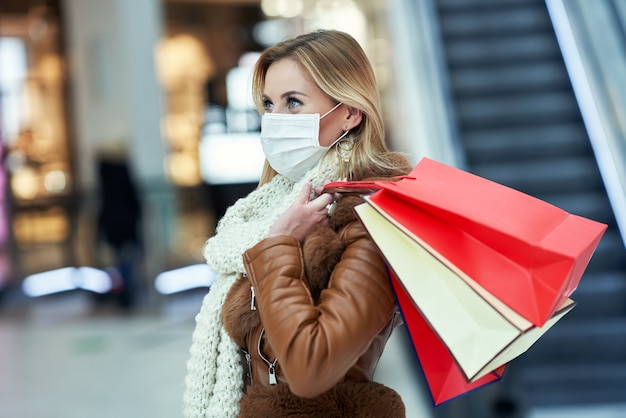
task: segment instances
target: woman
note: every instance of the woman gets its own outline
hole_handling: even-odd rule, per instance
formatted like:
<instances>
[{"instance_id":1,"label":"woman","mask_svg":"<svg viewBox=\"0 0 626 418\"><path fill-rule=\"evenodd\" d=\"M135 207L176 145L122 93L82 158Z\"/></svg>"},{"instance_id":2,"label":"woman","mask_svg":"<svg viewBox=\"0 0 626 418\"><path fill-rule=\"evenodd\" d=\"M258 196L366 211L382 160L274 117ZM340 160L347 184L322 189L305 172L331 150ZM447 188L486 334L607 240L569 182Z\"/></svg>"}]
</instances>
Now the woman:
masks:
<instances>
[{"instance_id":1,"label":"woman","mask_svg":"<svg viewBox=\"0 0 626 418\"><path fill-rule=\"evenodd\" d=\"M361 201L360 196L321 194L323 184L344 178L355 180L399 176L412 169L405 157L386 150L375 76L364 52L352 37L339 31L318 31L284 41L264 51L253 72L253 96L262 117L261 141L267 161L258 188L228 209L205 248L206 261L219 273L202 305L193 337L184 400L185 415L189 417L404 417L404 406L397 392L371 381L375 367L394 326L398 323L398 314L384 263L360 222L356 218L351 206Z\"/></svg>"}]
</instances>

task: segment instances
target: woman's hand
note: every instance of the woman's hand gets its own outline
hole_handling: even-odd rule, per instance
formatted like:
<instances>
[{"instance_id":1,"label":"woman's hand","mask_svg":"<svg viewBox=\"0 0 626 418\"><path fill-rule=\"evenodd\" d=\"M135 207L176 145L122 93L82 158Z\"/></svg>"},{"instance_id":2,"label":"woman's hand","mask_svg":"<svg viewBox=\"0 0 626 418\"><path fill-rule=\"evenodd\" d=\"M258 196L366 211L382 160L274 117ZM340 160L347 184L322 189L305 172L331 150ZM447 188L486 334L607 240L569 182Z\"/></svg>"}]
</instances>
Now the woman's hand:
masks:
<instances>
[{"instance_id":1,"label":"woman's hand","mask_svg":"<svg viewBox=\"0 0 626 418\"><path fill-rule=\"evenodd\" d=\"M312 185L307 183L302 189L296 201L281 215L270 229L268 237L283 235L287 235L292 236L302 241L315 225L327 225L328 217L327 206L335 200L333 194L323 194L309 201L309 197L311 193Z\"/></svg>"}]
</instances>

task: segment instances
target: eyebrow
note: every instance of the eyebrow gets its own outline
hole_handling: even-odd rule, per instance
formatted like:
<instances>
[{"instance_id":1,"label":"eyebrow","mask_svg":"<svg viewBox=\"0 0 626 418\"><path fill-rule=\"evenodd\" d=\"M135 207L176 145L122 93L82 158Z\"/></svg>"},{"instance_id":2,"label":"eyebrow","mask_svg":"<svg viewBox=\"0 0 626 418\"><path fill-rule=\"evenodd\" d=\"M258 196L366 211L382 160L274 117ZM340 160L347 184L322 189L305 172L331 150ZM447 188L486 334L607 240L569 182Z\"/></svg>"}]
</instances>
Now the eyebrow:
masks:
<instances>
[{"instance_id":1,"label":"eyebrow","mask_svg":"<svg viewBox=\"0 0 626 418\"><path fill-rule=\"evenodd\" d=\"M290 96L295 95L300 95L304 96L309 97L307 94L299 91L293 90L283 93L280 97L283 99ZM263 94L263 98L267 100L271 100L270 99L266 94Z\"/></svg>"},{"instance_id":2,"label":"eyebrow","mask_svg":"<svg viewBox=\"0 0 626 418\"><path fill-rule=\"evenodd\" d=\"M308 95L302 92L294 90L290 91L288 91L282 94L281 97L282 98L283 98L294 95L302 95L308 97Z\"/></svg>"}]
</instances>

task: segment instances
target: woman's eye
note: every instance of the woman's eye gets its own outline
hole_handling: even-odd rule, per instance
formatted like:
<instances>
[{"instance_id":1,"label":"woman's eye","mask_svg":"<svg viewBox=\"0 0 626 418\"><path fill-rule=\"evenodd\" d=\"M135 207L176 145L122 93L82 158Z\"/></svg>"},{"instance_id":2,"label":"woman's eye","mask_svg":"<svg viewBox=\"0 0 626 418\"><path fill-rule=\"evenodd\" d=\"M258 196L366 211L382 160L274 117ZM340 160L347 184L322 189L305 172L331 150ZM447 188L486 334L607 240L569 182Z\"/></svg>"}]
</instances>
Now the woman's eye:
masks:
<instances>
[{"instance_id":1,"label":"woman's eye","mask_svg":"<svg viewBox=\"0 0 626 418\"><path fill-rule=\"evenodd\" d=\"M273 104L271 101L267 100L263 100L262 105L263 105L263 109L267 111L271 111L272 110L274 105Z\"/></svg>"},{"instance_id":2,"label":"woman's eye","mask_svg":"<svg viewBox=\"0 0 626 418\"><path fill-rule=\"evenodd\" d=\"M293 109L296 108L302 104L303 103L299 100L295 98L288 98L287 101L287 106L289 109Z\"/></svg>"}]
</instances>

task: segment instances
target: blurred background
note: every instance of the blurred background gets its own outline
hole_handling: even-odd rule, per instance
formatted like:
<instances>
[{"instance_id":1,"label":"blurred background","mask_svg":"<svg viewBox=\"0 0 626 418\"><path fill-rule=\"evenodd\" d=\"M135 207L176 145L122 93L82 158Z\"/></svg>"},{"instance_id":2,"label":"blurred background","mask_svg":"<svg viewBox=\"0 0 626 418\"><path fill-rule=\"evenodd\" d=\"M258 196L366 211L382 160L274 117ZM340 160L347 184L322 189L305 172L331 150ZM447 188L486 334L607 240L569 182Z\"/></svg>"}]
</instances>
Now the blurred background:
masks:
<instances>
[{"instance_id":1,"label":"blurred background","mask_svg":"<svg viewBox=\"0 0 626 418\"><path fill-rule=\"evenodd\" d=\"M434 410L404 331L398 331L382 361L379 378L403 393L410 417L626 418L626 0L83 0L2 0L0 4L0 327L0 417L179 417L185 367L195 316L213 278L203 261L202 248L227 206L256 187L263 159L258 139L260 116L252 109L248 74L260 51L286 37L322 27L351 32L369 54L379 81L390 147L407 153L414 164L424 156L454 165L548 201L569 211L610 225L573 297L579 305L509 367L504 380Z\"/></svg>"}]
</instances>

